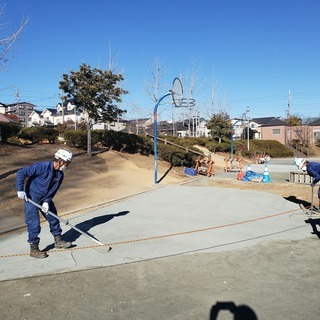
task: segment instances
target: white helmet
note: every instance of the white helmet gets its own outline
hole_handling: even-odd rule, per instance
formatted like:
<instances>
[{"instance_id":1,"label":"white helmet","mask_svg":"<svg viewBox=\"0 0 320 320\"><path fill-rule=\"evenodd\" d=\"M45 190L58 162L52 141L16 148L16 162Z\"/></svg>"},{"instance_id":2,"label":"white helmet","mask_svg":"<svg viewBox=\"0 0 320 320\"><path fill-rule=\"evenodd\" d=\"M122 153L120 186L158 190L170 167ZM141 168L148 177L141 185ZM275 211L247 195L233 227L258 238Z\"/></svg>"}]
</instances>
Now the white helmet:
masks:
<instances>
[{"instance_id":1,"label":"white helmet","mask_svg":"<svg viewBox=\"0 0 320 320\"><path fill-rule=\"evenodd\" d=\"M302 169L303 167L304 162L305 164L305 159L303 158L299 158L295 160L295 163L298 168L298 169Z\"/></svg>"},{"instance_id":2,"label":"white helmet","mask_svg":"<svg viewBox=\"0 0 320 320\"><path fill-rule=\"evenodd\" d=\"M64 161L71 162L73 157L72 152L70 150L63 148L64 149L60 149L55 153L55 157L57 160L62 159Z\"/></svg>"}]
</instances>

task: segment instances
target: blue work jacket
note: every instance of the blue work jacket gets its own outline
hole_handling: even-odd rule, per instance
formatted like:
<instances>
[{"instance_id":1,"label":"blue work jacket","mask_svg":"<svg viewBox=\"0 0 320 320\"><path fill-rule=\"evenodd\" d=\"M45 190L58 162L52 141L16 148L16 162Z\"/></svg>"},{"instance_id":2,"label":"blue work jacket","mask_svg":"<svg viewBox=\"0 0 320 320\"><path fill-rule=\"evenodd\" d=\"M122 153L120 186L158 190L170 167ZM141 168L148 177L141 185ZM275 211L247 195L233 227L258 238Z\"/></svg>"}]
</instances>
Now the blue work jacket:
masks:
<instances>
[{"instance_id":1,"label":"blue work jacket","mask_svg":"<svg viewBox=\"0 0 320 320\"><path fill-rule=\"evenodd\" d=\"M55 170L53 165L53 161L49 161L45 162L38 162L32 165L25 167L17 171L16 178L16 187L17 191L26 191L27 197L39 202L51 202L54 196L58 190L62 182L64 177L64 173L59 170ZM26 178L28 178L26 184L25 183Z\"/></svg>"},{"instance_id":2,"label":"blue work jacket","mask_svg":"<svg viewBox=\"0 0 320 320\"><path fill-rule=\"evenodd\" d=\"M307 172L310 176L314 178L313 183L316 183L320 181L320 163L314 162L309 162L307 165Z\"/></svg>"}]
</instances>

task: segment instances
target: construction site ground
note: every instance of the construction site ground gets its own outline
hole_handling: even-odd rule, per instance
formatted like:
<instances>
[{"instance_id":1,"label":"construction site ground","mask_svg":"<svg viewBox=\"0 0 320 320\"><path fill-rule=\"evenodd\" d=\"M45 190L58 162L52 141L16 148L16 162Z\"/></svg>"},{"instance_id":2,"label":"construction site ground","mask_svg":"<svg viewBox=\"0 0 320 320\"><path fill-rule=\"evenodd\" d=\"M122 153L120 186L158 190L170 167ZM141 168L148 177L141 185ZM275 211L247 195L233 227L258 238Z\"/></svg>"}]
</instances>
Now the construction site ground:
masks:
<instances>
[{"instance_id":1,"label":"construction site ground","mask_svg":"<svg viewBox=\"0 0 320 320\"><path fill-rule=\"evenodd\" d=\"M237 180L237 172L225 172L218 162L224 158L215 155L216 175L210 178L200 175L193 177L183 175L183 168L168 171L168 164L159 162L159 177L164 178L155 186L153 179L153 158L136 155L130 155L109 151L89 159L75 150L76 156L55 199L60 215L106 245L100 246L62 224L65 239L75 244L70 250L55 250L47 224L42 223L41 248L48 250L49 258L39 260L29 257L26 231L23 225L23 204L16 196L14 185L15 173L18 168L38 160L50 159L56 146L43 145L31 149L14 147L14 152L0 146L1 237L0 242L0 288L4 294L0 304L4 319L149 319L319 319L318 293L320 288L320 277L318 272L319 218L301 213L298 202L310 203L310 185L289 183L289 170L295 170L292 159L272 159L269 168L271 183L242 182ZM251 170L262 173L265 166L252 164Z\"/></svg>"}]
</instances>

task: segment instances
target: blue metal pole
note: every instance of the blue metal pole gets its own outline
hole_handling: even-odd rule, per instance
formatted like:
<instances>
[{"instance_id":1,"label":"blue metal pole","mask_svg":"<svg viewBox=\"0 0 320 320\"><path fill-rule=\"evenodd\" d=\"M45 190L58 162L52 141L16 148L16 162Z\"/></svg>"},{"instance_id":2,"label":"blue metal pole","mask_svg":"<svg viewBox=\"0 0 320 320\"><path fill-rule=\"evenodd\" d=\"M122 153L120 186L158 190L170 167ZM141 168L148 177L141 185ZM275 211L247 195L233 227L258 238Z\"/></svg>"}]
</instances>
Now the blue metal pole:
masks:
<instances>
[{"instance_id":1,"label":"blue metal pole","mask_svg":"<svg viewBox=\"0 0 320 320\"><path fill-rule=\"evenodd\" d=\"M171 92L164 95L164 96L160 98L154 108L154 114L153 112L154 120L154 183L156 184L158 183L157 174L157 110L160 103L164 98L172 94Z\"/></svg>"}]
</instances>

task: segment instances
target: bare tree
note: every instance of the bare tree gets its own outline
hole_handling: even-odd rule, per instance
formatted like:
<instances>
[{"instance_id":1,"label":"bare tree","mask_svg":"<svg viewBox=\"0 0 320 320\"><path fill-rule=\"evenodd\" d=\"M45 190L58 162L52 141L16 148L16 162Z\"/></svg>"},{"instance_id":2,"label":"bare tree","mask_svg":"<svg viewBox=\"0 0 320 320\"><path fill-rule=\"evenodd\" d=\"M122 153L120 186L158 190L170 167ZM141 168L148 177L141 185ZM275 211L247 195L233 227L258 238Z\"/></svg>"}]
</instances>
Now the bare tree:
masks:
<instances>
[{"instance_id":1,"label":"bare tree","mask_svg":"<svg viewBox=\"0 0 320 320\"><path fill-rule=\"evenodd\" d=\"M294 126L293 128L294 140L296 144L296 148L297 146L297 142L300 146L304 147L308 147L310 145L311 135L312 135L311 128L308 126L301 125L297 126Z\"/></svg>"},{"instance_id":2,"label":"bare tree","mask_svg":"<svg viewBox=\"0 0 320 320\"><path fill-rule=\"evenodd\" d=\"M146 81L146 89L147 93L153 102L155 103L161 98L160 89L166 87L166 84L162 84L162 79L164 76L166 72L162 67L162 63L159 59L155 59L154 62L153 66L150 67L150 71L152 76L152 80L149 82ZM160 120L162 116L163 110L159 110L161 111L158 111L158 116L159 120Z\"/></svg>"},{"instance_id":3,"label":"bare tree","mask_svg":"<svg viewBox=\"0 0 320 320\"><path fill-rule=\"evenodd\" d=\"M0 42L0 71L4 69L5 68L5 64L9 61L9 59L8 55L13 45L16 41L27 24L29 20L28 18L23 18L19 25L16 27L14 31L10 31L8 35L2 35L4 34L4 30L7 26L7 24L0 23L0 31L1 35ZM0 4L0 18L4 17L5 11L5 4Z\"/></svg>"},{"instance_id":4,"label":"bare tree","mask_svg":"<svg viewBox=\"0 0 320 320\"><path fill-rule=\"evenodd\" d=\"M191 64L191 71L186 73L187 74L185 78L189 84L189 88L185 88L184 92L188 92L187 104L188 118L188 136L195 136L196 128L198 124L199 119L198 118L200 106L196 103L194 103L194 95L196 91L201 91L203 84L203 80L200 84L199 77L200 79L200 69L203 61L198 62L199 58L195 59L192 59ZM185 115L185 110L181 110L183 113L183 120L185 118L184 113ZM191 128L191 123L192 125L192 131ZM196 108L193 107L196 105Z\"/></svg>"},{"instance_id":5,"label":"bare tree","mask_svg":"<svg viewBox=\"0 0 320 320\"><path fill-rule=\"evenodd\" d=\"M155 58L153 66L150 69L150 71L152 76L152 80L153 81L149 82L146 81L146 90L148 94L153 102L157 102L159 99L159 89L165 86L161 84L161 80L166 72L162 69L162 64L160 60Z\"/></svg>"}]
</instances>

